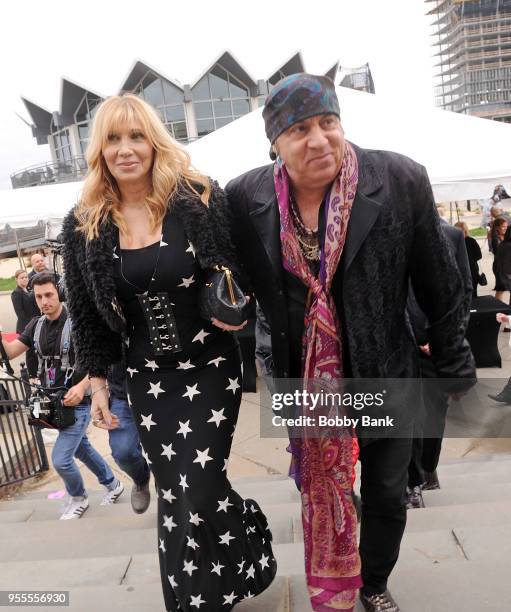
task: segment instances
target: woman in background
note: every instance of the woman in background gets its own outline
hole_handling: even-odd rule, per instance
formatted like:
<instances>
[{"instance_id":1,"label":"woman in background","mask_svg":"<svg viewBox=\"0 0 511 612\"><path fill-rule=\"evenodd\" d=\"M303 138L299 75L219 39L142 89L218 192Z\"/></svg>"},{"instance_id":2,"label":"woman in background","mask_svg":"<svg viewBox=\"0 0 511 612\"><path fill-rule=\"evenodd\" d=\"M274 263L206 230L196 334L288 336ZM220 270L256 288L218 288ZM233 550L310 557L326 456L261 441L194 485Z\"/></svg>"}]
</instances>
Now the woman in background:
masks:
<instances>
[{"instance_id":1,"label":"woman in background","mask_svg":"<svg viewBox=\"0 0 511 612\"><path fill-rule=\"evenodd\" d=\"M16 328L16 333L21 334L32 318L40 315L33 293L28 291L28 283L29 281L27 271L20 269L15 272L16 287L11 294L12 303L17 317ZM33 349L29 349L26 354L26 365L31 379L37 377L37 358Z\"/></svg>"},{"instance_id":2,"label":"woman in background","mask_svg":"<svg viewBox=\"0 0 511 612\"><path fill-rule=\"evenodd\" d=\"M478 261L482 259L482 255L481 250L477 241L469 235L469 230L467 224L464 222L458 222L454 225L464 231L465 241L471 276L472 284L472 298L477 298L477 288L479 280L479 270Z\"/></svg>"}]
</instances>

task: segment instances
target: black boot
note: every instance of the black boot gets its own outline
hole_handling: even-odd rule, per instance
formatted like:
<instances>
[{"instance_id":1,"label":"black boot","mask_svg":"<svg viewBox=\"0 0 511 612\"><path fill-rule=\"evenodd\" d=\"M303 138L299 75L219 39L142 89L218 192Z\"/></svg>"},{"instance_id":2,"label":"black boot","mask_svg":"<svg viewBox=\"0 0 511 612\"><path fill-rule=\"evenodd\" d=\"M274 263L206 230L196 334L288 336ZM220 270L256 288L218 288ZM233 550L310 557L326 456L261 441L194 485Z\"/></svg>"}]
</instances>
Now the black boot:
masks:
<instances>
[{"instance_id":1,"label":"black boot","mask_svg":"<svg viewBox=\"0 0 511 612\"><path fill-rule=\"evenodd\" d=\"M420 486L415 486L413 487L407 487L406 494L407 499L406 504L407 510L417 509L421 508L425 508L425 506L422 495L422 491Z\"/></svg>"},{"instance_id":2,"label":"black boot","mask_svg":"<svg viewBox=\"0 0 511 612\"><path fill-rule=\"evenodd\" d=\"M425 471L424 474L425 480L422 486L422 490L433 490L440 489L440 486L436 470L432 471L434 472L429 472Z\"/></svg>"},{"instance_id":3,"label":"black boot","mask_svg":"<svg viewBox=\"0 0 511 612\"><path fill-rule=\"evenodd\" d=\"M496 395L488 394L488 397L498 402L507 404L511 404L511 379L510 379L501 392Z\"/></svg>"}]
</instances>

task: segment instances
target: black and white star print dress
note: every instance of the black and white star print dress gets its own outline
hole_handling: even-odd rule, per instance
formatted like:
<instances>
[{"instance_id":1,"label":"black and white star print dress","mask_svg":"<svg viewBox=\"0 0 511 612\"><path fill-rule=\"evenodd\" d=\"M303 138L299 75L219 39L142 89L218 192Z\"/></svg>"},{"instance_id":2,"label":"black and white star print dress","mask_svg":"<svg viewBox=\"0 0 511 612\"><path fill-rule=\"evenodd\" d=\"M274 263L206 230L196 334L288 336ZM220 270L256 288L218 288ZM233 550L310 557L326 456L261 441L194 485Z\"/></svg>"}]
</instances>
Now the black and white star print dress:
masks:
<instances>
[{"instance_id":1,"label":"black and white star print dress","mask_svg":"<svg viewBox=\"0 0 511 612\"><path fill-rule=\"evenodd\" d=\"M128 322L129 340L127 351L129 401L136 420L145 456L155 477L158 493L158 535L160 570L166 610L214 612L231 609L244 598L255 596L270 584L277 570L271 547L271 535L265 517L254 500L244 500L232 489L227 477L227 464L241 399L242 374L238 346L232 334L222 331L200 317L198 306L201 272L193 245L187 239L179 216L171 212L165 217L161 242L141 249L121 250L118 244L113 253L117 293ZM156 343L165 356L156 356L149 334L159 327L161 331ZM136 296L149 286L149 292L144 303ZM168 317L167 302L174 316Z\"/></svg>"}]
</instances>

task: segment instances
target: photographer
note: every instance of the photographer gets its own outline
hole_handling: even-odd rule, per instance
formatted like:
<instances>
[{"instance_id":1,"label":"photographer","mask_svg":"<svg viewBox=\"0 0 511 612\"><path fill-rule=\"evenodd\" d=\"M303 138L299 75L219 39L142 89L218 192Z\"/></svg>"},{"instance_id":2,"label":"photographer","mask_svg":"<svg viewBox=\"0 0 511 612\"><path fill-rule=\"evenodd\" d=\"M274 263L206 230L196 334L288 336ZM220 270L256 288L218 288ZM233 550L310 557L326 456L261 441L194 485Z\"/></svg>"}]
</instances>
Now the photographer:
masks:
<instances>
[{"instance_id":1,"label":"photographer","mask_svg":"<svg viewBox=\"0 0 511 612\"><path fill-rule=\"evenodd\" d=\"M74 424L60 430L52 454L53 466L62 478L67 492L70 497L60 520L79 519L89 506L88 499L82 476L74 458L78 458L97 476L98 480L107 490L101 504L105 505L113 503L121 494L124 487L98 452L93 448L88 439L86 433L90 418L89 380L85 374L73 370L74 354L67 311L61 302L54 275L46 271L34 276L32 283L37 304L43 315L39 318L34 318L27 326L18 339L8 343L2 340L2 344L9 359L13 359L34 347L38 357L38 375L43 387L52 388L66 387L68 390L63 397L63 406L73 407L76 420Z\"/></svg>"}]
</instances>

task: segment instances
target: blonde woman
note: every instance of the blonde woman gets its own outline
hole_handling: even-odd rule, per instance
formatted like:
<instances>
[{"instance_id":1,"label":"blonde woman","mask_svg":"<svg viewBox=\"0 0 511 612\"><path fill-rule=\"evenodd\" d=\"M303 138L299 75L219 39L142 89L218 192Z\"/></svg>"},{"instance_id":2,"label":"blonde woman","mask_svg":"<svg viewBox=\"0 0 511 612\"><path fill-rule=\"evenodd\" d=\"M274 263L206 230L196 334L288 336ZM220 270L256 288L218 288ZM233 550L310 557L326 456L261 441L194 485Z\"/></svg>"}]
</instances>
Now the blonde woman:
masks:
<instances>
[{"instance_id":1,"label":"blonde woman","mask_svg":"<svg viewBox=\"0 0 511 612\"><path fill-rule=\"evenodd\" d=\"M219 264L234 267L222 189L192 168L187 153L171 138L153 109L134 95L108 98L96 112L87 154L89 171L80 201L64 223L65 244L64 257L69 309L73 319L78 359L91 376L93 423L108 430L118 424L108 409L108 391L105 380L107 366L118 361L123 348L126 356L129 400L158 490L158 543L163 593L167 610L229 610L246 597L257 595L271 583L276 571L266 519L255 501L242 499L229 485L226 468L241 398L241 366L238 346L227 325L200 318L198 300L204 269Z\"/></svg>"}]
</instances>

